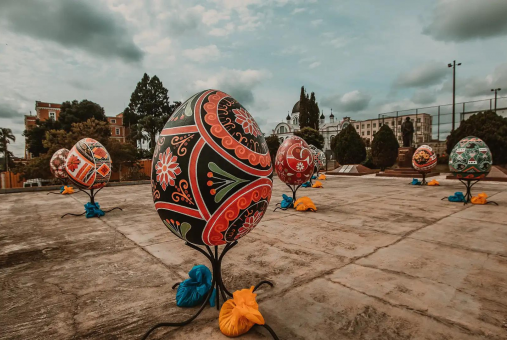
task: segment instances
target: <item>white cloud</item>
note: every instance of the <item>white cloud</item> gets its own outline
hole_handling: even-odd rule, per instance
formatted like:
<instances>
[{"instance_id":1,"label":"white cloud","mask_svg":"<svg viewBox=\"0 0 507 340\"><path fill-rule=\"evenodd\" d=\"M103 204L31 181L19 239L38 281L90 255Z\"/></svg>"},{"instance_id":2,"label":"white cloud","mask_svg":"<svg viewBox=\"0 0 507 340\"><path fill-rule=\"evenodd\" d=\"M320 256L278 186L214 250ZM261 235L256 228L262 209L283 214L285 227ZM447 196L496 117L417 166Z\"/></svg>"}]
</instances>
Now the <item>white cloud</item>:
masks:
<instances>
[{"instance_id":1,"label":"white cloud","mask_svg":"<svg viewBox=\"0 0 507 340\"><path fill-rule=\"evenodd\" d=\"M313 69L321 65L321 63L319 62L314 62L310 64L309 67L311 69Z\"/></svg>"},{"instance_id":2,"label":"white cloud","mask_svg":"<svg viewBox=\"0 0 507 340\"><path fill-rule=\"evenodd\" d=\"M312 20L311 23L313 26L318 26L322 24L323 22L323 20L321 19L315 19L317 20Z\"/></svg>"},{"instance_id":3,"label":"white cloud","mask_svg":"<svg viewBox=\"0 0 507 340\"><path fill-rule=\"evenodd\" d=\"M213 36L227 36L233 32L235 27L233 23L229 23L224 26L220 28L214 28L209 31L209 34Z\"/></svg>"},{"instance_id":4,"label":"white cloud","mask_svg":"<svg viewBox=\"0 0 507 340\"><path fill-rule=\"evenodd\" d=\"M371 100L371 96L358 90L356 90L344 94L344 95L337 94L329 96L322 98L322 105L331 108L339 110L337 111L350 112L358 112L363 110L367 108Z\"/></svg>"},{"instance_id":5,"label":"white cloud","mask_svg":"<svg viewBox=\"0 0 507 340\"><path fill-rule=\"evenodd\" d=\"M348 42L348 39L341 37L337 37L339 38L335 38L328 41L324 41L323 45L324 44L327 44L332 46L336 48L340 48L345 46Z\"/></svg>"},{"instance_id":6,"label":"white cloud","mask_svg":"<svg viewBox=\"0 0 507 340\"><path fill-rule=\"evenodd\" d=\"M490 38L491 37L507 35L507 1L503 0L439 0L432 14L430 23L424 28L423 33L432 36L435 40L450 42L450 41L461 42L469 40Z\"/></svg>"},{"instance_id":7,"label":"white cloud","mask_svg":"<svg viewBox=\"0 0 507 340\"><path fill-rule=\"evenodd\" d=\"M307 11L306 10L306 8L295 8L292 12L291 14L293 15Z\"/></svg>"},{"instance_id":8,"label":"white cloud","mask_svg":"<svg viewBox=\"0 0 507 340\"><path fill-rule=\"evenodd\" d=\"M221 90L227 92L244 105L247 104L253 104L254 102L253 88L260 84L263 81L271 77L271 73L263 70L256 70L250 69L246 70L224 69L218 73L207 78L207 79L195 81L192 86L195 91L211 88Z\"/></svg>"},{"instance_id":9,"label":"white cloud","mask_svg":"<svg viewBox=\"0 0 507 340\"><path fill-rule=\"evenodd\" d=\"M397 87L425 87L441 83L445 77L449 75L448 67L445 63L441 62L431 61L422 64L409 71L400 74L395 81L394 84Z\"/></svg>"},{"instance_id":10,"label":"white cloud","mask_svg":"<svg viewBox=\"0 0 507 340\"><path fill-rule=\"evenodd\" d=\"M185 49L182 53L185 57L195 62L199 62L200 63L208 61L217 60L220 56L220 51L216 45L207 45L209 46L200 47L193 49Z\"/></svg>"}]
</instances>

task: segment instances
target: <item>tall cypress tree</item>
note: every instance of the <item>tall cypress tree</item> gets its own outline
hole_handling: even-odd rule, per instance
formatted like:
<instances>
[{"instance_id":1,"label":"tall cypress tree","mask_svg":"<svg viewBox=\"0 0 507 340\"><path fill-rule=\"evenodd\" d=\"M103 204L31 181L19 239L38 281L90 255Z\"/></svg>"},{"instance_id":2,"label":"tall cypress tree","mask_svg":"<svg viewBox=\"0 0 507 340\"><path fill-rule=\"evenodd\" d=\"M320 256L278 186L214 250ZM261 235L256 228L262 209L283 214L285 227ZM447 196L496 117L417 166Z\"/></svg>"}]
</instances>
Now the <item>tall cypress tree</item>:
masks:
<instances>
[{"instance_id":1,"label":"tall cypress tree","mask_svg":"<svg viewBox=\"0 0 507 340\"><path fill-rule=\"evenodd\" d=\"M320 119L319 114L319 110L318 105L316 101L315 94L316 93L312 92L310 97L309 104L309 110L308 114L309 126L314 129L318 131L319 129L319 121Z\"/></svg>"},{"instance_id":2,"label":"tall cypress tree","mask_svg":"<svg viewBox=\"0 0 507 340\"><path fill-rule=\"evenodd\" d=\"M302 129L307 126L308 126L308 107L306 91L305 90L303 85L301 88L300 98L300 102L299 123L300 129Z\"/></svg>"}]
</instances>

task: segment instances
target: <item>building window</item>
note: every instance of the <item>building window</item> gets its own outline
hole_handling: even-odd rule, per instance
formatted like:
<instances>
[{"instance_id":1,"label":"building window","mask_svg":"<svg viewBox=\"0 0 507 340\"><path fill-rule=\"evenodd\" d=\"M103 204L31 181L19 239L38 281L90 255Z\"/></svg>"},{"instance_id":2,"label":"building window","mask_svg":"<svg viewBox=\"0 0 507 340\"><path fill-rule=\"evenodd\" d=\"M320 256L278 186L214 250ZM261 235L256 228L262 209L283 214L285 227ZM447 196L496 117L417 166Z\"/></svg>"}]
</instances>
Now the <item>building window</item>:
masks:
<instances>
[{"instance_id":1,"label":"building window","mask_svg":"<svg viewBox=\"0 0 507 340\"><path fill-rule=\"evenodd\" d=\"M366 135L365 134L364 130L363 132L362 130L362 136Z\"/></svg>"},{"instance_id":2,"label":"building window","mask_svg":"<svg viewBox=\"0 0 507 340\"><path fill-rule=\"evenodd\" d=\"M368 129L367 134L368 135L370 135L370 131Z\"/></svg>"},{"instance_id":3,"label":"building window","mask_svg":"<svg viewBox=\"0 0 507 340\"><path fill-rule=\"evenodd\" d=\"M402 120L399 120L398 123L398 125L401 125L402 124Z\"/></svg>"},{"instance_id":4,"label":"building window","mask_svg":"<svg viewBox=\"0 0 507 340\"><path fill-rule=\"evenodd\" d=\"M373 128L376 128L376 123L373 123ZM380 126L380 125L379 124L379 126Z\"/></svg>"},{"instance_id":5,"label":"building window","mask_svg":"<svg viewBox=\"0 0 507 340\"><path fill-rule=\"evenodd\" d=\"M285 126L281 126L279 129L279 133L285 133L286 131L285 130Z\"/></svg>"},{"instance_id":6,"label":"building window","mask_svg":"<svg viewBox=\"0 0 507 340\"><path fill-rule=\"evenodd\" d=\"M356 125L356 129L359 129L359 125Z\"/></svg>"},{"instance_id":7,"label":"building window","mask_svg":"<svg viewBox=\"0 0 507 340\"><path fill-rule=\"evenodd\" d=\"M367 124L367 128L370 128L370 124Z\"/></svg>"},{"instance_id":8,"label":"building window","mask_svg":"<svg viewBox=\"0 0 507 340\"><path fill-rule=\"evenodd\" d=\"M116 135L120 135L120 128L116 128L115 133L116 131Z\"/></svg>"},{"instance_id":9,"label":"building window","mask_svg":"<svg viewBox=\"0 0 507 340\"><path fill-rule=\"evenodd\" d=\"M393 120L391 123L391 126L394 126L395 124Z\"/></svg>"},{"instance_id":10,"label":"building window","mask_svg":"<svg viewBox=\"0 0 507 340\"><path fill-rule=\"evenodd\" d=\"M363 130L365 126L363 125L365 124L362 124L362 128Z\"/></svg>"},{"instance_id":11,"label":"building window","mask_svg":"<svg viewBox=\"0 0 507 340\"><path fill-rule=\"evenodd\" d=\"M417 118L417 123L420 123L421 122L421 118Z\"/></svg>"},{"instance_id":12,"label":"building window","mask_svg":"<svg viewBox=\"0 0 507 340\"><path fill-rule=\"evenodd\" d=\"M116 120L115 119L111 119L111 124L116 124Z\"/></svg>"},{"instance_id":13,"label":"building window","mask_svg":"<svg viewBox=\"0 0 507 340\"><path fill-rule=\"evenodd\" d=\"M373 135L377 132L374 130L373 133Z\"/></svg>"},{"instance_id":14,"label":"building window","mask_svg":"<svg viewBox=\"0 0 507 340\"><path fill-rule=\"evenodd\" d=\"M417 132L420 132L421 130L420 126L417 126Z\"/></svg>"},{"instance_id":15,"label":"building window","mask_svg":"<svg viewBox=\"0 0 507 340\"><path fill-rule=\"evenodd\" d=\"M49 118L53 120L57 119L56 118L56 116L55 112L49 112Z\"/></svg>"}]
</instances>

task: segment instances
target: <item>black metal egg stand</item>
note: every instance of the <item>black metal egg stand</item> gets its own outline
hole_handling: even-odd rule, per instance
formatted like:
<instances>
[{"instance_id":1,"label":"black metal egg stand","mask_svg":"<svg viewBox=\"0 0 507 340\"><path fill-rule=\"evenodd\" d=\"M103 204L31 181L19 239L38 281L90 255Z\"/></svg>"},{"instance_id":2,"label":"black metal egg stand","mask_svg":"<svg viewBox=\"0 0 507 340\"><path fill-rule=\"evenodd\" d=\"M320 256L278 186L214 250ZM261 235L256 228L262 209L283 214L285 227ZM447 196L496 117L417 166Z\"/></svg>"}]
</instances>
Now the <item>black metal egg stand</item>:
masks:
<instances>
[{"instance_id":1,"label":"black metal egg stand","mask_svg":"<svg viewBox=\"0 0 507 340\"><path fill-rule=\"evenodd\" d=\"M233 295L225 286L222 279L222 271L221 267L223 258L226 253L239 242L235 241L227 244L220 255L218 253L218 246L214 246L214 253L208 245L205 245L207 252L200 247L188 242L184 243L188 246L200 252L211 262L212 268L212 282L211 287L204 301L198 311L193 316L186 320L181 322L165 322L159 323L150 328L141 339L146 340L155 329L162 327L181 327L189 324L200 315L206 306L210 302L214 287L216 293L215 304L218 311L220 308L220 295L222 296L223 302L227 301L227 296L233 297ZM257 325L265 328L275 340L279 340L279 339L273 329L266 324L262 325ZM260 282L255 286L253 291L255 291L264 284L267 284L273 287L273 283L265 280ZM174 289L179 286L180 283L177 283L171 288Z\"/></svg>"},{"instance_id":2,"label":"black metal egg stand","mask_svg":"<svg viewBox=\"0 0 507 340\"><path fill-rule=\"evenodd\" d=\"M296 201L296 194L297 190L301 187L302 184L295 186L297 185L290 185L286 183L285 184L291 189L293 196L293 203L297 202ZM281 203L277 203L275 209L272 211L274 212L278 209L283 210L287 210L287 208L283 208L281 207Z\"/></svg>"},{"instance_id":3,"label":"black metal egg stand","mask_svg":"<svg viewBox=\"0 0 507 340\"><path fill-rule=\"evenodd\" d=\"M91 204L95 204L95 197L99 191L103 189L105 187L101 187L96 191L94 193L94 189L90 189L90 193L89 193L86 191L79 188L79 191L86 193L90 198L90 202ZM81 213L82 214L67 213L61 216L61 218L62 218L68 215L73 216L81 216L85 214L86 214L86 209L85 212ZM124 210L120 207L114 207L114 208L107 210L103 210L104 213L107 213L117 209L118 209L122 211ZM100 216L96 216L99 218L100 218Z\"/></svg>"},{"instance_id":4,"label":"black metal egg stand","mask_svg":"<svg viewBox=\"0 0 507 340\"><path fill-rule=\"evenodd\" d=\"M481 180L477 179L474 180L472 179L468 179L462 180L464 179L459 179L460 182L466 186L466 191L464 205L468 204L471 200L472 196L471 192L471 188L478 182ZM488 204L493 204L498 206L498 203L494 201L489 201L485 203ZM448 199L448 197L445 197L440 200L443 200Z\"/></svg>"},{"instance_id":5,"label":"black metal egg stand","mask_svg":"<svg viewBox=\"0 0 507 340\"><path fill-rule=\"evenodd\" d=\"M419 172L422 176L422 181L420 185L423 186L421 185L426 185L428 184L426 180L426 172Z\"/></svg>"}]
</instances>

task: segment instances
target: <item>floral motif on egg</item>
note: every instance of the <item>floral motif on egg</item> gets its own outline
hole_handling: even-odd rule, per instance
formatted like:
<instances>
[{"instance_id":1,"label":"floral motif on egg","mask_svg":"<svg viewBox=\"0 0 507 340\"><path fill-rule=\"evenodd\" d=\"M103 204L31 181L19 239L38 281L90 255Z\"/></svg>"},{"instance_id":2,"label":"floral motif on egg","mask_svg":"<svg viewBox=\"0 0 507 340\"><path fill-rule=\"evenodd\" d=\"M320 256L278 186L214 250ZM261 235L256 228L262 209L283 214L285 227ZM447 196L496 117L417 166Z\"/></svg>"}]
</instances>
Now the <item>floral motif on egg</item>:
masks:
<instances>
[{"instance_id":1,"label":"floral motif on egg","mask_svg":"<svg viewBox=\"0 0 507 340\"><path fill-rule=\"evenodd\" d=\"M55 176L55 178L61 179L65 179L68 178L67 171L66 173L65 166L66 160L69 153L69 149L62 148L55 152L52 157L50 161L50 169L51 173Z\"/></svg>"},{"instance_id":2,"label":"floral motif on egg","mask_svg":"<svg viewBox=\"0 0 507 340\"><path fill-rule=\"evenodd\" d=\"M413 167L416 171L423 172L430 172L437 164L437 157L433 150L429 145L423 145L416 149L413 155L412 159L412 163Z\"/></svg>"},{"instance_id":3,"label":"floral motif on egg","mask_svg":"<svg viewBox=\"0 0 507 340\"><path fill-rule=\"evenodd\" d=\"M466 179L481 179L487 176L491 169L493 162L491 151L484 141L478 137L470 136L464 138L457 143L452 150L449 156L449 166L450 170L457 178Z\"/></svg>"},{"instance_id":4,"label":"floral motif on egg","mask_svg":"<svg viewBox=\"0 0 507 340\"><path fill-rule=\"evenodd\" d=\"M248 110L232 97L224 92L216 90L207 90L196 94L178 107L166 124L160 135L155 148L152 166L152 189L155 206L160 217L169 230L179 237L193 244L213 246L233 242L249 233L259 222L267 209L271 196L273 171L268 148L260 129Z\"/></svg>"},{"instance_id":5,"label":"floral motif on egg","mask_svg":"<svg viewBox=\"0 0 507 340\"><path fill-rule=\"evenodd\" d=\"M310 180L311 177L314 171L314 155L306 142L302 138L295 136L291 136L282 143L277 152L275 164L275 169L278 176L282 182L291 185L300 185Z\"/></svg>"},{"instance_id":6,"label":"floral motif on egg","mask_svg":"<svg viewBox=\"0 0 507 340\"><path fill-rule=\"evenodd\" d=\"M109 181L111 174L111 160L109 154L103 145L99 142L91 138L84 138L76 143L70 151L67 157L65 166L69 179L78 187L82 189L96 189L104 187Z\"/></svg>"}]
</instances>

